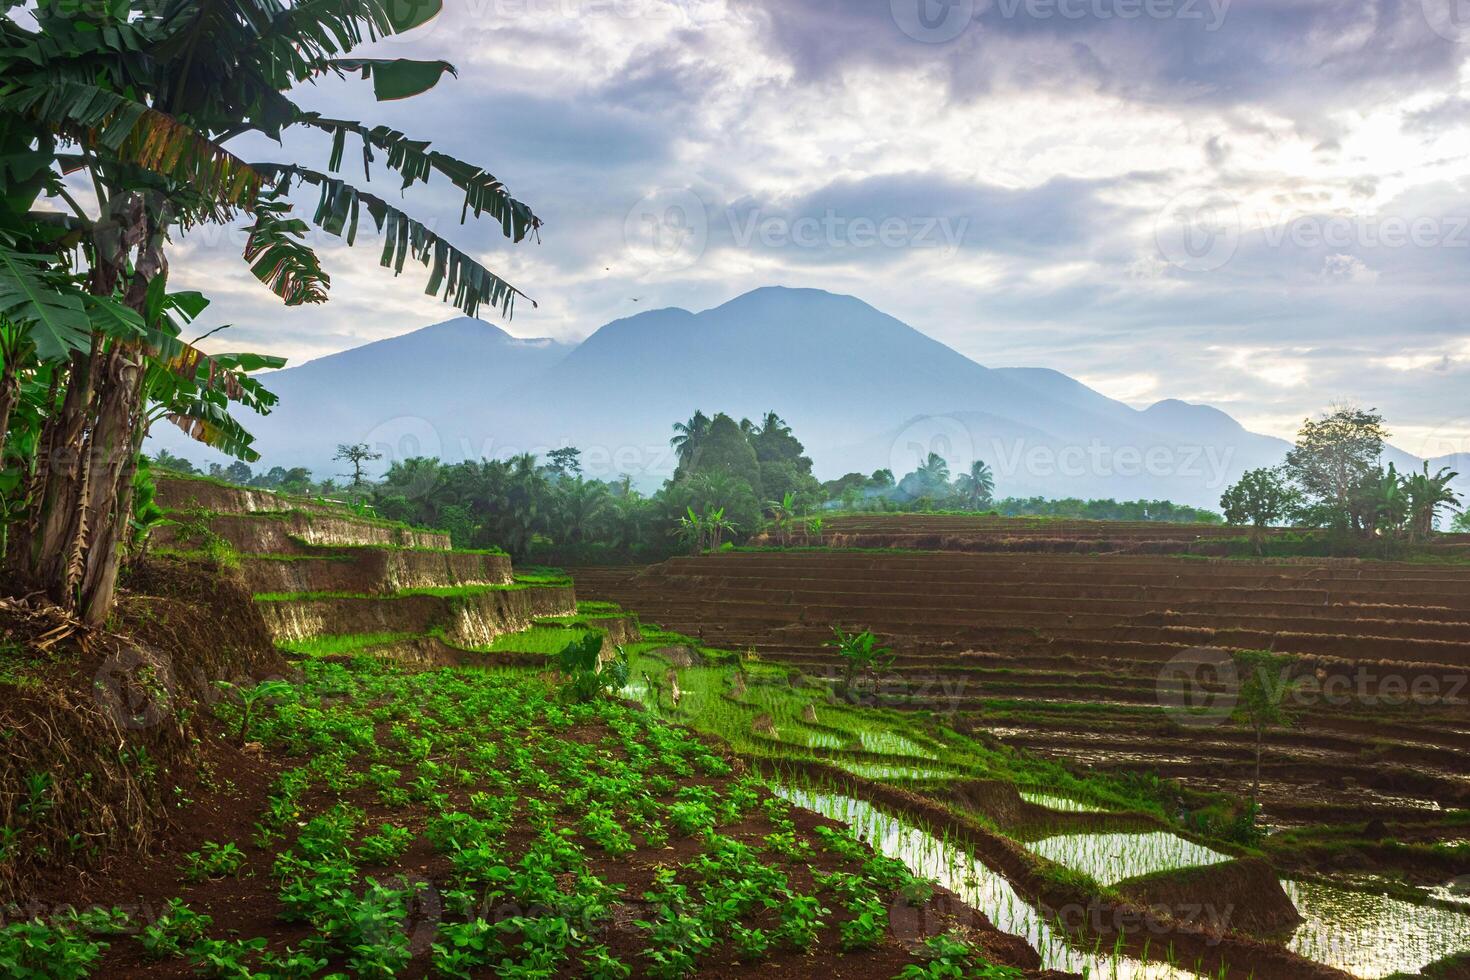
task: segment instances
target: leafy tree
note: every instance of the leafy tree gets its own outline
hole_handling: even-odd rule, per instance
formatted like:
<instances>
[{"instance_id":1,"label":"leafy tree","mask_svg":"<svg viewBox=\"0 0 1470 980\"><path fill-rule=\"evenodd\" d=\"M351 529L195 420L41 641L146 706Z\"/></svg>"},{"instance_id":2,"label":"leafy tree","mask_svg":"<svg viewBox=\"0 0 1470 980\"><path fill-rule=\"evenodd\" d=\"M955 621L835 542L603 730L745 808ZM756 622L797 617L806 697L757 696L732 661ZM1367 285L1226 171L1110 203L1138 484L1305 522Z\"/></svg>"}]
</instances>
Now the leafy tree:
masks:
<instances>
[{"instance_id":1,"label":"leafy tree","mask_svg":"<svg viewBox=\"0 0 1470 980\"><path fill-rule=\"evenodd\" d=\"M548 468L559 477L580 477L582 472L581 455L581 450L573 447L565 447L548 452Z\"/></svg>"},{"instance_id":2,"label":"leafy tree","mask_svg":"<svg viewBox=\"0 0 1470 980\"><path fill-rule=\"evenodd\" d=\"M976 510L991 506L995 486L993 474L988 464L981 460L976 460L971 465L968 471L956 481L958 490L970 508Z\"/></svg>"},{"instance_id":3,"label":"leafy tree","mask_svg":"<svg viewBox=\"0 0 1470 980\"><path fill-rule=\"evenodd\" d=\"M894 487L896 484L895 476L892 470L888 469L881 469L874 471L869 480L873 486L880 489Z\"/></svg>"},{"instance_id":4,"label":"leafy tree","mask_svg":"<svg viewBox=\"0 0 1470 980\"><path fill-rule=\"evenodd\" d=\"M1249 525L1252 529L1252 540L1258 552L1262 551L1265 529L1284 520L1296 507L1298 495L1277 470L1266 468L1249 470L1221 496L1221 505L1227 522L1233 525Z\"/></svg>"},{"instance_id":5,"label":"leafy tree","mask_svg":"<svg viewBox=\"0 0 1470 980\"><path fill-rule=\"evenodd\" d=\"M754 449L738 424L726 413L718 413L710 421L707 430L698 444L698 451L687 467L681 467L675 476L675 481L697 474L713 475L720 474L743 482L758 494L762 491L759 463Z\"/></svg>"},{"instance_id":6,"label":"leafy tree","mask_svg":"<svg viewBox=\"0 0 1470 980\"><path fill-rule=\"evenodd\" d=\"M1318 418L1305 421L1285 462L1286 475L1300 488L1304 497L1302 513L1310 522L1361 531L1372 521L1371 511L1378 505L1363 494L1366 489L1371 490L1387 436L1382 415L1373 410L1363 410L1350 406L1341 406Z\"/></svg>"},{"instance_id":7,"label":"leafy tree","mask_svg":"<svg viewBox=\"0 0 1470 980\"><path fill-rule=\"evenodd\" d=\"M1359 528L1367 533L1393 534L1403 529L1408 519L1410 504L1404 483L1391 461L1387 468L1374 467L1364 474L1353 497L1352 512Z\"/></svg>"},{"instance_id":8,"label":"leafy tree","mask_svg":"<svg viewBox=\"0 0 1470 980\"><path fill-rule=\"evenodd\" d=\"M1452 523L1450 529L1452 533L1470 534L1470 509L1457 514Z\"/></svg>"},{"instance_id":9,"label":"leafy tree","mask_svg":"<svg viewBox=\"0 0 1470 980\"><path fill-rule=\"evenodd\" d=\"M230 482L242 485L248 484L253 475L251 467L242 461L235 461L224 469L223 477Z\"/></svg>"},{"instance_id":10,"label":"leafy tree","mask_svg":"<svg viewBox=\"0 0 1470 980\"><path fill-rule=\"evenodd\" d=\"M249 218L244 258L254 276L290 305L323 302L330 280L304 239L308 221L354 245L364 210L385 238L381 264L399 274L410 257L428 267L428 286L472 317L486 303L508 316L520 292L424 224L343 178L349 141L361 145L363 166L375 163L401 176L405 190L437 174L464 192L464 214L489 215L514 242L535 233L541 222L492 175L392 129L332 118L297 107L285 91L325 75L363 77L380 100L414 96L434 86L453 67L444 62L344 57L358 44L416 28L438 12L440 3L398 4L375 0L220 5L199 0L121 0L111 3L40 0L0 15L0 149L6 192L0 206L0 305L5 363L0 374L0 438L10 456L12 423L36 419L16 492L25 516L7 554L14 575L93 626L104 622L111 608L141 442L152 422L167 417L201 442L249 462L251 437L228 413L231 401L264 412L275 400L248 374L284 361L250 355L205 355L178 337L207 301L197 294L168 292L168 246L198 226ZM250 132L275 140L293 126L331 139L325 171L290 162L245 162L224 143ZM289 191L306 184L319 191L316 212L306 220L293 214ZM62 175L79 172L97 199L86 207L65 187ZM44 377L30 408L18 412L16 394Z\"/></svg>"},{"instance_id":11,"label":"leafy tree","mask_svg":"<svg viewBox=\"0 0 1470 980\"><path fill-rule=\"evenodd\" d=\"M363 486L362 466L364 462L376 461L384 458L382 453L373 451L369 444L362 443L358 444L338 444L334 460L347 462L352 468L352 487L359 487Z\"/></svg>"},{"instance_id":12,"label":"leafy tree","mask_svg":"<svg viewBox=\"0 0 1470 980\"><path fill-rule=\"evenodd\" d=\"M189 475L197 475L199 472L195 465L188 459L174 454L165 448L159 450L152 462L153 466L162 470Z\"/></svg>"}]
</instances>

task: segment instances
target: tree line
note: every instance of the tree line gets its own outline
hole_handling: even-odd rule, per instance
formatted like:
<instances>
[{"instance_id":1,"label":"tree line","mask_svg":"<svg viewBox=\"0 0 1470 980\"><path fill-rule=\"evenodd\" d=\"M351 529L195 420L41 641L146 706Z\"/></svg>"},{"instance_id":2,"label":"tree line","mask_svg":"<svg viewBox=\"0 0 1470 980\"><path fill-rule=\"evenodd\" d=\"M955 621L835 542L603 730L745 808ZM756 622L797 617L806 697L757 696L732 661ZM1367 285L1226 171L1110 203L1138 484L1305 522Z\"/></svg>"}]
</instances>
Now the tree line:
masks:
<instances>
[{"instance_id":1,"label":"tree line","mask_svg":"<svg viewBox=\"0 0 1470 980\"><path fill-rule=\"evenodd\" d=\"M812 474L812 461L789 424L774 410L755 420L699 411L671 427L677 470L657 491L645 495L628 476L608 481L585 476L579 448L563 446L540 457L533 454L451 463L427 456L394 461L380 480L365 479L361 465L378 457L368 445L340 445L335 456L353 470L315 483L307 469L274 467L256 475L247 464L213 465L206 472L167 450L155 457L154 466L288 493L315 494L365 504L381 517L448 532L457 548L502 548L520 560L570 564L658 560L677 553L721 548L765 531L779 544L816 543L825 516L840 512L937 510L1082 519L1219 522L1219 515L1169 502L994 497L995 477L982 460L954 478L945 459L934 453L900 479L888 470L819 483Z\"/></svg>"},{"instance_id":2,"label":"tree line","mask_svg":"<svg viewBox=\"0 0 1470 980\"><path fill-rule=\"evenodd\" d=\"M1446 466L1431 474L1427 460L1419 471L1400 472L1394 462L1382 462L1388 436L1383 416L1378 411L1343 405L1314 419L1306 419L1282 466L1250 470L1223 494L1220 504L1230 524L1250 527L1259 547L1266 528L1285 525L1322 530L1360 539L1423 541L1438 531L1441 517L1460 509L1461 498L1449 485L1460 475ZM1450 524L1451 530L1470 531L1470 522L1461 511Z\"/></svg>"}]
</instances>

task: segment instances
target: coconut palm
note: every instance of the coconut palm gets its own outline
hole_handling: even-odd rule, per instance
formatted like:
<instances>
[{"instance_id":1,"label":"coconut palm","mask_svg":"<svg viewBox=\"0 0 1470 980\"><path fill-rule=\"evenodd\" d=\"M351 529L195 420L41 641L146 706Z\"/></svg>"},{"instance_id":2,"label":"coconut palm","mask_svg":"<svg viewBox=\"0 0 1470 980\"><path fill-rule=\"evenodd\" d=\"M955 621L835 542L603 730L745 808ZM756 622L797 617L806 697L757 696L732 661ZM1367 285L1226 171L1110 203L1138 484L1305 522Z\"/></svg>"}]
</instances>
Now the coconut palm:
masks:
<instances>
[{"instance_id":1,"label":"coconut palm","mask_svg":"<svg viewBox=\"0 0 1470 980\"><path fill-rule=\"evenodd\" d=\"M578 476L572 479L563 479L555 486L556 500L556 528L570 544L578 544L587 536L599 529L611 513L610 497L607 488L603 483Z\"/></svg>"},{"instance_id":2,"label":"coconut palm","mask_svg":"<svg viewBox=\"0 0 1470 980\"><path fill-rule=\"evenodd\" d=\"M375 164L400 176L405 190L438 176L463 192L463 215L489 216L513 242L534 234L541 221L491 174L398 131L309 112L287 98L290 88L328 75L369 80L378 100L408 98L430 89L454 68L446 62L349 57L358 44L417 28L440 11L440 0L404 4L381 0L121 0L111 3L40 0L0 13L0 159L10 160L0 213L0 320L7 322L6 357L26 358L22 372L53 372L37 412L40 422L21 497L29 511L9 552L13 574L94 626L105 620L112 605L120 542L128 524L137 455L155 405L191 435L240 458L252 458L249 436L227 413L230 401L266 411L273 400L247 373L280 360L209 358L179 339L179 329L202 308L203 296L168 293L169 245L200 226L249 220L243 257L253 275L289 305L325 302L331 280L304 239L309 223L354 245L365 213L383 239L381 264L399 275L410 258L428 268L427 287L473 317L486 304L509 317L520 291L397 206L346 181L348 149L359 150L365 173ZM287 160L246 161L225 146L248 132L277 140L290 128L329 139L328 164L320 170ZM318 192L314 214L296 215L289 193L307 185ZM78 174L96 200L84 206L62 177ZM13 384L0 376L0 405L14 405Z\"/></svg>"},{"instance_id":3,"label":"coconut palm","mask_svg":"<svg viewBox=\"0 0 1470 980\"><path fill-rule=\"evenodd\" d=\"M987 506L992 502L995 484L991 468L983 460L976 460L971 465L968 471L960 476L956 482L957 488L972 509L980 509Z\"/></svg>"},{"instance_id":4,"label":"coconut palm","mask_svg":"<svg viewBox=\"0 0 1470 980\"><path fill-rule=\"evenodd\" d=\"M675 435L670 441L671 447L675 449L679 467L687 469L695 459L703 439L708 433L712 420L697 409L692 417L686 422L674 424Z\"/></svg>"}]
</instances>

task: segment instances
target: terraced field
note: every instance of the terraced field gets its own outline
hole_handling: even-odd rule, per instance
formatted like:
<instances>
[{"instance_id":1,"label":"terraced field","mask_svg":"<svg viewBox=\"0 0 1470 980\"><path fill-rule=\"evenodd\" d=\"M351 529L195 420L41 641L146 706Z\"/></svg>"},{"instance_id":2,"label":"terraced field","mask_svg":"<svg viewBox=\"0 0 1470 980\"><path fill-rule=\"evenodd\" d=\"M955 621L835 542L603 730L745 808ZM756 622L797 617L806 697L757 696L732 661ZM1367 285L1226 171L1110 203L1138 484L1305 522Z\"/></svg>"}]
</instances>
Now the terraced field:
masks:
<instances>
[{"instance_id":1,"label":"terraced field","mask_svg":"<svg viewBox=\"0 0 1470 980\"><path fill-rule=\"evenodd\" d=\"M1261 799L1267 820L1274 825L1422 820L1446 809L1470 807L1470 783L1463 760L1469 746L1470 566L1340 562L1263 563L1128 556L811 551L733 553L676 559L647 569L581 569L574 573L584 597L613 601L667 628L836 682L837 662L827 643L832 625L873 629L899 652L892 673L872 693L878 704L951 716L956 726L1096 769L1153 771L1191 785L1245 795L1254 773L1254 736L1244 729L1182 710L1188 704L1228 703L1233 687L1219 669L1224 649L1268 649L1298 657L1295 673L1305 679L1292 727L1267 733ZM1456 835L1452 827L1426 833L1427 837Z\"/></svg>"},{"instance_id":2,"label":"terraced field","mask_svg":"<svg viewBox=\"0 0 1470 980\"><path fill-rule=\"evenodd\" d=\"M414 663L446 665L484 662L486 653L514 654L514 644L503 640L538 624L578 615L572 581L559 574L515 574L508 556L496 552L454 550L447 534L414 529L355 513L347 507L193 479L162 477L156 498L170 519L154 535L156 548L208 553L238 567L277 643L288 651L312 654L366 653ZM609 648L636 636L623 618L610 617L595 624L607 631Z\"/></svg>"},{"instance_id":3,"label":"terraced field","mask_svg":"<svg viewBox=\"0 0 1470 980\"><path fill-rule=\"evenodd\" d=\"M1130 522L947 514L871 514L826 518L819 535L804 538L798 533L796 543L845 548L943 550L970 552L1029 552L1103 554L1112 553L1222 556L1240 551L1246 534L1240 528L1216 524L1190 524L1155 521ZM1470 556L1470 535L1445 535L1433 547L1448 556ZM1281 538L1294 533L1290 528L1265 530L1265 538ZM765 536L756 538L757 545L773 543Z\"/></svg>"}]
</instances>

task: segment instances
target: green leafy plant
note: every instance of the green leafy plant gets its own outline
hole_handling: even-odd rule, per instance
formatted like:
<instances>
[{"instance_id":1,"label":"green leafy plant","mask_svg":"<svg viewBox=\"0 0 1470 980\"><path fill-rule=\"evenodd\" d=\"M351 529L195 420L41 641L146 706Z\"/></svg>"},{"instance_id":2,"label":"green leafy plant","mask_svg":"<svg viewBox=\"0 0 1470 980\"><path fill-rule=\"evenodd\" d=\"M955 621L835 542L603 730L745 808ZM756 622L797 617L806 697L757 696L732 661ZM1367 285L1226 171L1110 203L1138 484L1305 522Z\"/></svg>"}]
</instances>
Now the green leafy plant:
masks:
<instances>
[{"instance_id":1,"label":"green leafy plant","mask_svg":"<svg viewBox=\"0 0 1470 980\"><path fill-rule=\"evenodd\" d=\"M107 944L95 941L74 930L36 920L14 923L0 929L0 974L15 980L79 980L90 975Z\"/></svg>"},{"instance_id":2,"label":"green leafy plant","mask_svg":"<svg viewBox=\"0 0 1470 980\"><path fill-rule=\"evenodd\" d=\"M194 912L180 899L176 898L169 901L156 921L144 927L138 940L150 958L157 959L181 956L198 941L204 938L212 922L212 917Z\"/></svg>"},{"instance_id":3,"label":"green leafy plant","mask_svg":"<svg viewBox=\"0 0 1470 980\"><path fill-rule=\"evenodd\" d=\"M214 842L206 842L200 850L185 855L182 871L184 880L193 883L206 880L237 876L245 864L246 856L234 843L221 844Z\"/></svg>"},{"instance_id":4,"label":"green leafy plant","mask_svg":"<svg viewBox=\"0 0 1470 980\"><path fill-rule=\"evenodd\" d=\"M843 692L851 692L854 682L859 676L871 677L892 666L896 656L891 649L882 645L872 630L864 630L859 633L849 633L835 625L832 629L834 638L825 645L835 649L843 664L842 688Z\"/></svg>"}]
</instances>

